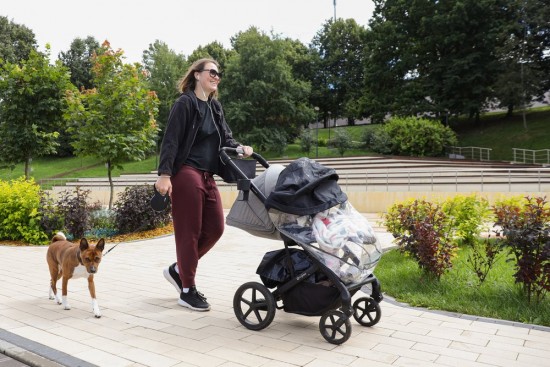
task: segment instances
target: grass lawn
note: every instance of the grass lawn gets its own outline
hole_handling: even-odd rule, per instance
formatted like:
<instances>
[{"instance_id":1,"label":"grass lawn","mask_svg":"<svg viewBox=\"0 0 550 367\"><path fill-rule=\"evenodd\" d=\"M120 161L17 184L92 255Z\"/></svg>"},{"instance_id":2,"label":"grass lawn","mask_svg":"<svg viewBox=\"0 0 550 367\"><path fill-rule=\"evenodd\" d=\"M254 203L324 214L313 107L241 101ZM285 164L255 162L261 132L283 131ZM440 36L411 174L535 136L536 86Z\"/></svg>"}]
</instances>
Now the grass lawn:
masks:
<instances>
[{"instance_id":1,"label":"grass lawn","mask_svg":"<svg viewBox=\"0 0 550 367\"><path fill-rule=\"evenodd\" d=\"M467 259L471 250L467 248L461 248L453 263L453 268L442 276L439 281L426 276L413 259L403 254L398 250L391 250L383 255L375 270L375 274L381 283L382 291L399 301L415 306L479 316L546 326L550 326L550 299L548 295L539 303L534 302L528 303L526 298L522 293L520 285L514 283L513 275L514 271L513 266L514 262L507 262L504 253L489 273L484 283L480 285L476 276L468 266Z\"/></svg>"}]
</instances>

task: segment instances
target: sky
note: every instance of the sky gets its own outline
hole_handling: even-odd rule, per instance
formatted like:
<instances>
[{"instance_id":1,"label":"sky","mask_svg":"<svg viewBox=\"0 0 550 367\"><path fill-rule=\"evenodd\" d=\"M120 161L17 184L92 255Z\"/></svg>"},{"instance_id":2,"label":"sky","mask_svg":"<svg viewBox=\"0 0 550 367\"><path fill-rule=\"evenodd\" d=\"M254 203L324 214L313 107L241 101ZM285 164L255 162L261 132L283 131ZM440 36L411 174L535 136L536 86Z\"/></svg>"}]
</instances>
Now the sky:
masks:
<instances>
[{"instance_id":1,"label":"sky","mask_svg":"<svg viewBox=\"0 0 550 367\"><path fill-rule=\"evenodd\" d=\"M56 60L60 51L67 51L74 39L92 36L100 43L108 39L112 49L123 49L126 63L141 62L143 51L156 40L164 42L175 52L188 56L199 46L217 41L230 48L230 37L253 26L268 34L272 32L301 42L307 46L327 20L334 17L335 9L337 18L353 18L360 25L367 27L375 5L369 0L211 0L207 1L193 0L94 0L90 1L72 0L1 0L0 15L16 23L24 25L33 31L40 50L44 51L46 43L50 43L52 60Z\"/></svg>"}]
</instances>

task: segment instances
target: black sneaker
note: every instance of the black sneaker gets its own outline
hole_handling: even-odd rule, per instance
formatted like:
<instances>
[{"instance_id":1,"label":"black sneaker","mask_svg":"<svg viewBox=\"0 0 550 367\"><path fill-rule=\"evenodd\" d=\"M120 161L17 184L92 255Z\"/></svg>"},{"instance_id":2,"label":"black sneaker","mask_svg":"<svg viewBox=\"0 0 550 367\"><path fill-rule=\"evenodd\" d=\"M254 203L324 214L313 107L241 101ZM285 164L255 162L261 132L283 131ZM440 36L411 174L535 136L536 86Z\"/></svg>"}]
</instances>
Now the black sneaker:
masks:
<instances>
[{"instance_id":1,"label":"black sneaker","mask_svg":"<svg viewBox=\"0 0 550 367\"><path fill-rule=\"evenodd\" d=\"M181 292L178 302L179 305L198 311L206 311L210 310L210 305L206 301L206 299L202 293L198 292L195 286L192 286L187 293Z\"/></svg>"},{"instance_id":2,"label":"black sneaker","mask_svg":"<svg viewBox=\"0 0 550 367\"><path fill-rule=\"evenodd\" d=\"M175 287L179 294L182 292L182 283L178 273L176 272L175 268L177 265L177 263L173 263L173 264L169 266L165 269L163 271L164 277Z\"/></svg>"}]
</instances>

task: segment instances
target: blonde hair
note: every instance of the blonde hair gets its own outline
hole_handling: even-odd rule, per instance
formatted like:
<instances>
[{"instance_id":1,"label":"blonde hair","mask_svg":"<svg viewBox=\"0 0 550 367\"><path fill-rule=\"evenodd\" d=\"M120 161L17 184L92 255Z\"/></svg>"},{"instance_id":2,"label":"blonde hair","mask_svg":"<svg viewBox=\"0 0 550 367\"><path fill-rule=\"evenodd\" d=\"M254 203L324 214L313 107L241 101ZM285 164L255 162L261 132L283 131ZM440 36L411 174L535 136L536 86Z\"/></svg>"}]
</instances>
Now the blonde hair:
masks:
<instances>
[{"instance_id":1,"label":"blonde hair","mask_svg":"<svg viewBox=\"0 0 550 367\"><path fill-rule=\"evenodd\" d=\"M194 62L189 68L183 78L178 81L177 88L180 93L183 93L189 91L194 91L196 84L197 80L195 77L194 73L202 71L207 63L212 63L218 67L218 70L220 67L218 62L212 59L207 58L203 58ZM216 98L218 94L216 90L209 95L209 97Z\"/></svg>"}]
</instances>

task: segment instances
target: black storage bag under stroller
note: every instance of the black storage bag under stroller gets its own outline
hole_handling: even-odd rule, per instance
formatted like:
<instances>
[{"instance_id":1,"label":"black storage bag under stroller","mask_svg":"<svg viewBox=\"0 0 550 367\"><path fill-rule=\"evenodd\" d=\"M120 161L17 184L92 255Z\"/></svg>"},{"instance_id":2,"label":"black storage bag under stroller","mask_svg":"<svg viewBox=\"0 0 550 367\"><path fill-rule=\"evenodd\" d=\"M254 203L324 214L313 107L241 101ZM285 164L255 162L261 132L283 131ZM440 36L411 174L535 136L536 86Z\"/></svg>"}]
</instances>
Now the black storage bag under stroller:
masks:
<instances>
[{"instance_id":1,"label":"black storage bag under stroller","mask_svg":"<svg viewBox=\"0 0 550 367\"><path fill-rule=\"evenodd\" d=\"M341 304L340 292L336 288L327 283L327 277L321 272L316 272L287 291L280 294L283 304L283 308L286 312L299 314L309 316L320 316L329 310L338 308ZM279 287L292 279L291 271L288 266L293 266L294 276L297 276L311 267L313 263L307 255L305 251L297 249L282 249L266 253L256 272L260 277L265 286L269 288Z\"/></svg>"}]
</instances>

